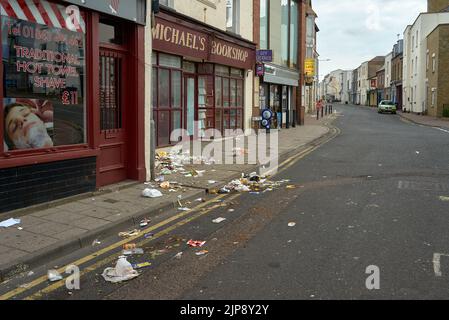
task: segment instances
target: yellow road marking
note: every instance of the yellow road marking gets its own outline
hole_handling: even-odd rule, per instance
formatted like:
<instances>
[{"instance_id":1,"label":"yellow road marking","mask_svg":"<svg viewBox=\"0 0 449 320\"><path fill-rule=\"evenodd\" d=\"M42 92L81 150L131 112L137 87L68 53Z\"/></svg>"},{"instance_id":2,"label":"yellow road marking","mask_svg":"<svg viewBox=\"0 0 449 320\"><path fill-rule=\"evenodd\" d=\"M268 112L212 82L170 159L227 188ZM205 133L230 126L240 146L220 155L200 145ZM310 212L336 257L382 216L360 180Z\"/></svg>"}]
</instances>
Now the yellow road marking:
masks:
<instances>
[{"instance_id":1,"label":"yellow road marking","mask_svg":"<svg viewBox=\"0 0 449 320\"><path fill-rule=\"evenodd\" d=\"M68 265L76 265L78 266L90 261L108 252L118 248L141 237L142 233L143 234L149 233L164 226L173 221L183 217L201 209L206 206L226 196L227 195L220 195L220 196L201 204L189 211L178 214L172 217L146 229L141 231L139 235L128 238L104 248L96 252L86 256L74 262L67 264ZM5 300L9 299L26 291L44 282L48 279L46 275L38 278L31 282L26 285L26 288L18 288L0 296L0 300ZM65 267L62 267L56 271L60 273L65 273Z\"/></svg>"},{"instance_id":2,"label":"yellow road marking","mask_svg":"<svg viewBox=\"0 0 449 320\"><path fill-rule=\"evenodd\" d=\"M154 235L154 237L145 240L138 243L138 246L142 246L159 238L182 226L183 226L203 216L222 206L220 205L216 205L201 212L197 214L178 222ZM25 298L24 300L33 300L41 298L44 294L48 294L64 286L66 281L62 280L55 283ZM80 273L80 277L81 277L117 259L117 257L121 255L121 253L117 253L98 262L86 268ZM235 194L237 195L230 196L227 200L231 201L235 199L242 194Z\"/></svg>"},{"instance_id":3,"label":"yellow road marking","mask_svg":"<svg viewBox=\"0 0 449 320\"><path fill-rule=\"evenodd\" d=\"M159 223L140 232L139 235L125 239L67 265L82 265L106 253L123 246L128 243L141 237L142 234L149 233L166 225L173 221L181 218L199 210L210 204L227 196L228 195L221 195L198 206L187 212L181 213ZM181 221L163 230L156 234L151 238L143 241L138 244L141 245L151 242L176 229L212 211L221 206L221 204L207 209L199 213ZM334 138L332 137L318 146L314 147L310 147L296 155L289 158L283 162L277 167L278 171L274 175L280 174L292 166L298 161L302 159ZM47 281L47 276L42 276L27 284L26 287L18 288L0 296L0 300L6 300L23 293ZM65 280L53 284L26 298L27 299L38 299L44 294L50 293L60 288L65 285ZM88 267L79 275L82 276L97 269L102 266L114 261L120 254L115 254L96 263ZM233 200L243 194L236 194L227 200ZM56 270L60 273L65 273L65 267ZM336 127L337 133L341 131ZM268 172L272 172L277 169L273 169Z\"/></svg>"}]
</instances>

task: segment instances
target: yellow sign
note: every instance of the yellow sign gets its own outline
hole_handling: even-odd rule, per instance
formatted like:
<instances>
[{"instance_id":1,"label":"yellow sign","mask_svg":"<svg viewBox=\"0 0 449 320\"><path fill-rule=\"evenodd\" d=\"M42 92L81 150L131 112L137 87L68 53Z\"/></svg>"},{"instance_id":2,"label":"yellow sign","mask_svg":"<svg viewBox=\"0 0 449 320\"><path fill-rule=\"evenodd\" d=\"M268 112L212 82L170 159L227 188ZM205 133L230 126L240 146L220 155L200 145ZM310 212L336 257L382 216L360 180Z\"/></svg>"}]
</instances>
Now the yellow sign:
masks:
<instances>
[{"instance_id":1,"label":"yellow sign","mask_svg":"<svg viewBox=\"0 0 449 320\"><path fill-rule=\"evenodd\" d=\"M305 62L305 75L308 76L314 77L315 75L315 59L306 59Z\"/></svg>"}]
</instances>

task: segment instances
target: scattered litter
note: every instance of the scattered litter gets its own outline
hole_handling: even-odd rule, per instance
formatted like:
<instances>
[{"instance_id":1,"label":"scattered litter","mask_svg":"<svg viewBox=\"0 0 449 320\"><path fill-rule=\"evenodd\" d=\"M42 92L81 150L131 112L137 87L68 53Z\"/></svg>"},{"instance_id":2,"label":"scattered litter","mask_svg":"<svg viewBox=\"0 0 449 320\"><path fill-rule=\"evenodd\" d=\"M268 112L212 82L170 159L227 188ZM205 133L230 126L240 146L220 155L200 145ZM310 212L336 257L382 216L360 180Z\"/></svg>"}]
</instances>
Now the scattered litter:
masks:
<instances>
[{"instance_id":1,"label":"scattered litter","mask_svg":"<svg viewBox=\"0 0 449 320\"><path fill-rule=\"evenodd\" d=\"M191 209L190 208L182 207L177 209L180 211L190 211Z\"/></svg>"},{"instance_id":2,"label":"scattered litter","mask_svg":"<svg viewBox=\"0 0 449 320\"><path fill-rule=\"evenodd\" d=\"M102 243L97 239L96 239L92 242L92 246L100 245Z\"/></svg>"},{"instance_id":3,"label":"scattered litter","mask_svg":"<svg viewBox=\"0 0 449 320\"><path fill-rule=\"evenodd\" d=\"M162 197L163 195L160 191L155 189L151 189L147 188L148 189L143 190L142 195L143 197L152 198Z\"/></svg>"},{"instance_id":4,"label":"scattered litter","mask_svg":"<svg viewBox=\"0 0 449 320\"><path fill-rule=\"evenodd\" d=\"M286 189L296 189L296 186L294 185L288 185L287 184Z\"/></svg>"},{"instance_id":5,"label":"scattered litter","mask_svg":"<svg viewBox=\"0 0 449 320\"><path fill-rule=\"evenodd\" d=\"M236 211L234 210L236 209L229 209L228 212L232 212L231 213Z\"/></svg>"},{"instance_id":6,"label":"scattered litter","mask_svg":"<svg viewBox=\"0 0 449 320\"><path fill-rule=\"evenodd\" d=\"M219 190L219 194L229 194L231 191L225 187Z\"/></svg>"},{"instance_id":7,"label":"scattered litter","mask_svg":"<svg viewBox=\"0 0 449 320\"><path fill-rule=\"evenodd\" d=\"M207 250L203 250L195 253L198 257L199 256L205 255L209 253Z\"/></svg>"},{"instance_id":8,"label":"scattered litter","mask_svg":"<svg viewBox=\"0 0 449 320\"><path fill-rule=\"evenodd\" d=\"M121 232L117 235L120 237L126 238L136 236L139 234L139 230L135 229L137 230L133 230L128 232Z\"/></svg>"},{"instance_id":9,"label":"scattered litter","mask_svg":"<svg viewBox=\"0 0 449 320\"><path fill-rule=\"evenodd\" d=\"M220 218L222 217L218 218L214 220L213 219L213 223L214 223L218 224L223 222L228 219L224 218Z\"/></svg>"},{"instance_id":10,"label":"scattered litter","mask_svg":"<svg viewBox=\"0 0 449 320\"><path fill-rule=\"evenodd\" d=\"M29 277L34 275L35 273L32 271L31 271L26 275Z\"/></svg>"},{"instance_id":11,"label":"scattered litter","mask_svg":"<svg viewBox=\"0 0 449 320\"><path fill-rule=\"evenodd\" d=\"M205 199L201 198L199 198L194 201L198 202L206 202Z\"/></svg>"},{"instance_id":12,"label":"scattered litter","mask_svg":"<svg viewBox=\"0 0 449 320\"><path fill-rule=\"evenodd\" d=\"M154 237L154 233L148 233L144 235L144 238L148 239L149 238L153 238Z\"/></svg>"},{"instance_id":13,"label":"scattered litter","mask_svg":"<svg viewBox=\"0 0 449 320\"><path fill-rule=\"evenodd\" d=\"M20 231L22 231L24 229L21 227L16 228Z\"/></svg>"},{"instance_id":14,"label":"scattered litter","mask_svg":"<svg viewBox=\"0 0 449 320\"><path fill-rule=\"evenodd\" d=\"M217 182L218 181L210 180L209 179L208 184L216 184Z\"/></svg>"},{"instance_id":15,"label":"scattered litter","mask_svg":"<svg viewBox=\"0 0 449 320\"><path fill-rule=\"evenodd\" d=\"M145 263L133 264L132 263L132 267L135 269L141 269L150 267L153 265L149 262L143 262Z\"/></svg>"},{"instance_id":16,"label":"scattered litter","mask_svg":"<svg viewBox=\"0 0 449 320\"><path fill-rule=\"evenodd\" d=\"M287 225L290 227L295 227L296 225L296 223L295 222L291 222Z\"/></svg>"},{"instance_id":17,"label":"scattered litter","mask_svg":"<svg viewBox=\"0 0 449 320\"><path fill-rule=\"evenodd\" d=\"M165 177L164 176L160 176L156 178L155 181L156 182L164 182L165 181Z\"/></svg>"},{"instance_id":18,"label":"scattered litter","mask_svg":"<svg viewBox=\"0 0 449 320\"><path fill-rule=\"evenodd\" d=\"M416 151L416 155L417 153L419 156L420 152L421 151Z\"/></svg>"},{"instance_id":19,"label":"scattered litter","mask_svg":"<svg viewBox=\"0 0 449 320\"><path fill-rule=\"evenodd\" d=\"M58 281L63 279L63 278L59 272L55 270L48 270L48 273L47 273L49 281L52 282Z\"/></svg>"},{"instance_id":20,"label":"scattered litter","mask_svg":"<svg viewBox=\"0 0 449 320\"><path fill-rule=\"evenodd\" d=\"M123 249L126 250L132 250L137 248L137 245L134 243L130 243L123 245Z\"/></svg>"},{"instance_id":21,"label":"scattered litter","mask_svg":"<svg viewBox=\"0 0 449 320\"><path fill-rule=\"evenodd\" d=\"M447 196L440 196L440 200L443 201L448 202L449 201L449 197Z\"/></svg>"},{"instance_id":22,"label":"scattered litter","mask_svg":"<svg viewBox=\"0 0 449 320\"><path fill-rule=\"evenodd\" d=\"M122 254L126 256L131 255L142 255L144 254L144 250L141 248L133 248L135 249L127 250L123 250Z\"/></svg>"},{"instance_id":23,"label":"scattered litter","mask_svg":"<svg viewBox=\"0 0 449 320\"><path fill-rule=\"evenodd\" d=\"M181 252L177 253L174 257L174 258L179 259L181 259L182 258L183 252Z\"/></svg>"},{"instance_id":24,"label":"scattered litter","mask_svg":"<svg viewBox=\"0 0 449 320\"><path fill-rule=\"evenodd\" d=\"M168 182L163 182L160 184L160 188L164 189L165 190L170 189L170 182L166 181Z\"/></svg>"},{"instance_id":25,"label":"scattered litter","mask_svg":"<svg viewBox=\"0 0 449 320\"><path fill-rule=\"evenodd\" d=\"M145 219L140 222L140 227L143 227L141 228L148 226L148 224L152 221L149 219Z\"/></svg>"},{"instance_id":26,"label":"scattered litter","mask_svg":"<svg viewBox=\"0 0 449 320\"><path fill-rule=\"evenodd\" d=\"M186 243L191 247L201 247L205 245L206 241L198 241L190 240Z\"/></svg>"},{"instance_id":27,"label":"scattered litter","mask_svg":"<svg viewBox=\"0 0 449 320\"><path fill-rule=\"evenodd\" d=\"M21 223L21 221L20 219L16 219L13 218L6 220L2 222L0 222L0 227L7 228Z\"/></svg>"},{"instance_id":28,"label":"scattered litter","mask_svg":"<svg viewBox=\"0 0 449 320\"><path fill-rule=\"evenodd\" d=\"M102 275L105 280L112 283L117 283L130 280L135 278L139 276L138 272L134 270L133 266L127 261L126 257L120 257L116 264L115 268L106 268Z\"/></svg>"}]
</instances>

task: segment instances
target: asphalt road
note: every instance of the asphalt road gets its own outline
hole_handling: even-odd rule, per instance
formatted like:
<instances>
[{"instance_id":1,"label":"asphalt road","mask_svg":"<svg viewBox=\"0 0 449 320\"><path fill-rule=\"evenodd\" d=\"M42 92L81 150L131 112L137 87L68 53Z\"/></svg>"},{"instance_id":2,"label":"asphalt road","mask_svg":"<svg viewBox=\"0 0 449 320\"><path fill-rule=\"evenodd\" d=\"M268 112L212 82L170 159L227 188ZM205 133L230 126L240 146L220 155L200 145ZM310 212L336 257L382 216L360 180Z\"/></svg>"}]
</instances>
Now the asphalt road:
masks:
<instances>
[{"instance_id":1,"label":"asphalt road","mask_svg":"<svg viewBox=\"0 0 449 320\"><path fill-rule=\"evenodd\" d=\"M139 277L123 284L112 285L101 279L101 273L105 266L114 266L114 257L111 252L97 259L109 259L109 263L82 266L86 274L81 279L81 290L68 291L65 287L49 289L49 283L34 287L38 292L32 290L23 292L14 298L25 298L32 294L34 299L298 299L449 299L449 202L439 197L449 197L449 133L435 129L404 122L396 115L379 115L372 109L353 106L335 106L339 116L333 125L341 129L341 134L276 176L274 180L289 179L296 189L283 188L259 195L243 194L223 198L199 210L202 215L177 227L144 246L145 252L152 252L152 267L143 271ZM366 284L368 266L377 266L380 276L380 290L368 290ZM198 256L184 244L187 239L206 240L207 255ZM54 263L61 265L84 254L77 253ZM218 217L227 217L226 221L215 225L211 221ZM179 252L184 252L180 260L172 258ZM287 226L291 222L297 223L294 227ZM149 259L142 256L140 263Z\"/></svg>"}]
</instances>

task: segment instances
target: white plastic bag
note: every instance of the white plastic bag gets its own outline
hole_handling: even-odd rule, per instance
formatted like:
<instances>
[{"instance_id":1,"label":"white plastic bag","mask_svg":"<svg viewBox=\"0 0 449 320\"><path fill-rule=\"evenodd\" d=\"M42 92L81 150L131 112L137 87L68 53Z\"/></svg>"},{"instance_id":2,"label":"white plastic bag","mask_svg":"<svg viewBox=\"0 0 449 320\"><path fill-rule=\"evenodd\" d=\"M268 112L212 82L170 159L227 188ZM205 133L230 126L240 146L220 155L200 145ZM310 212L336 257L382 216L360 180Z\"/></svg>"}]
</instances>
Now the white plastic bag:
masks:
<instances>
[{"instance_id":1,"label":"white plastic bag","mask_svg":"<svg viewBox=\"0 0 449 320\"><path fill-rule=\"evenodd\" d=\"M105 280L112 283L116 283L130 280L137 277L139 275L137 271L135 271L131 264L127 261L126 257L120 257L117 263L115 268L106 268L102 275Z\"/></svg>"},{"instance_id":2,"label":"white plastic bag","mask_svg":"<svg viewBox=\"0 0 449 320\"><path fill-rule=\"evenodd\" d=\"M147 188L148 189L143 190L142 195L144 197L151 198L155 198L162 197L163 195L160 191L155 189L151 189Z\"/></svg>"}]
</instances>

